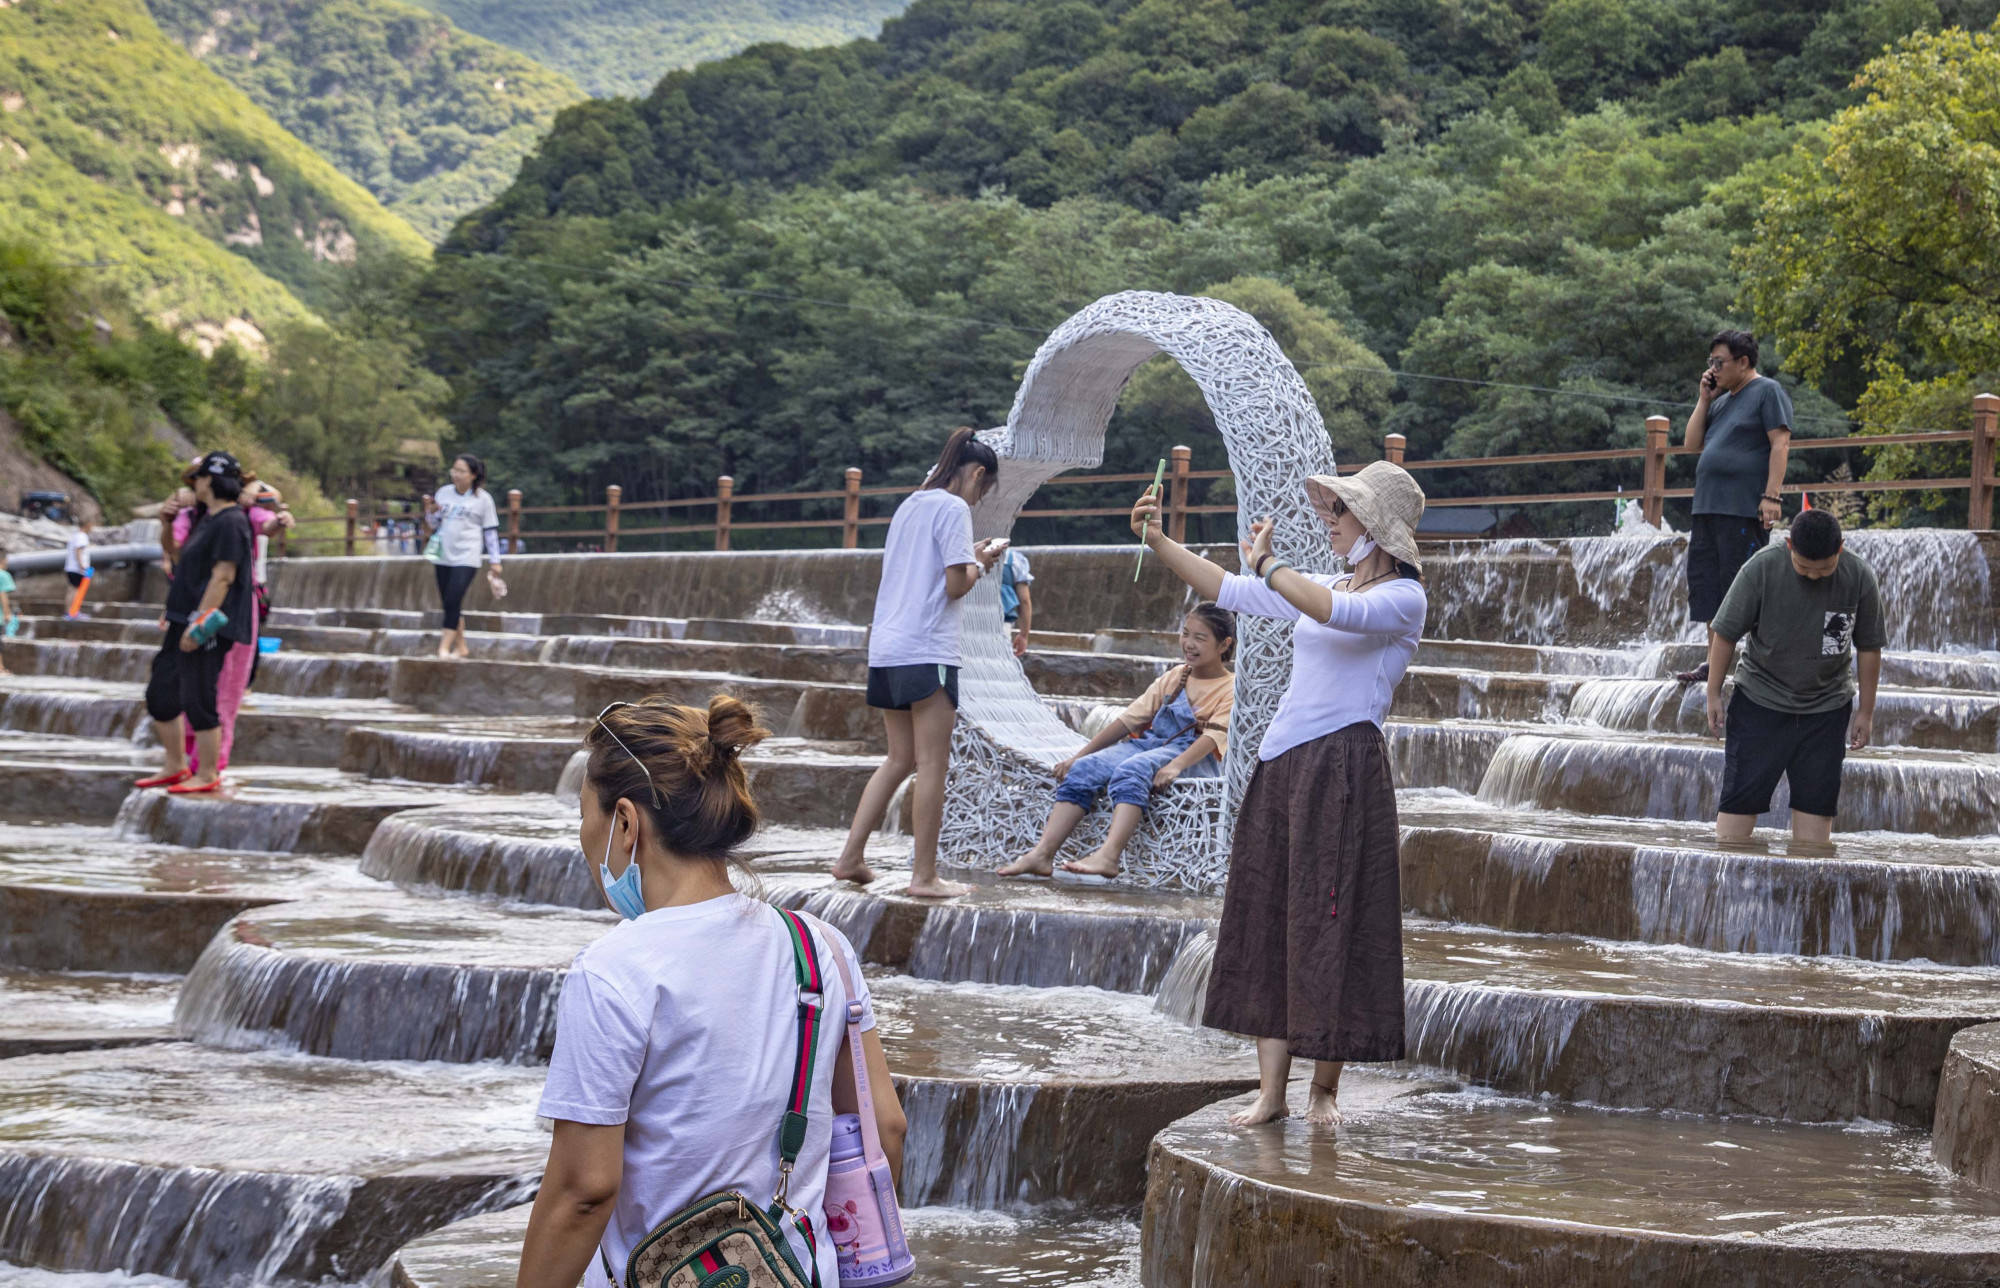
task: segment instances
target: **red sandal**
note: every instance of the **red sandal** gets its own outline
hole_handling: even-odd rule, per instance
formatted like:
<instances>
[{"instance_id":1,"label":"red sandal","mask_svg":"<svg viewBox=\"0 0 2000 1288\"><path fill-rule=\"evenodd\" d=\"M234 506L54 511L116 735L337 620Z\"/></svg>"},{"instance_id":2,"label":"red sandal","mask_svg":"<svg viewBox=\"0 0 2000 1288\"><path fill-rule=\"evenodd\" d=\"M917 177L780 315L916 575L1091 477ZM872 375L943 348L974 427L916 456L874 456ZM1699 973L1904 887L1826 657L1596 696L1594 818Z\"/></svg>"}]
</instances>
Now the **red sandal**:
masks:
<instances>
[{"instance_id":1,"label":"red sandal","mask_svg":"<svg viewBox=\"0 0 2000 1288\"><path fill-rule=\"evenodd\" d=\"M224 786L225 780L219 775L215 780L206 784L198 784L181 783L167 787L167 793L178 795L205 794L217 792Z\"/></svg>"},{"instance_id":2,"label":"red sandal","mask_svg":"<svg viewBox=\"0 0 2000 1288\"><path fill-rule=\"evenodd\" d=\"M193 776L193 769L185 768L179 771L157 775L135 781L134 788L147 789L157 787L169 787L182 782Z\"/></svg>"}]
</instances>

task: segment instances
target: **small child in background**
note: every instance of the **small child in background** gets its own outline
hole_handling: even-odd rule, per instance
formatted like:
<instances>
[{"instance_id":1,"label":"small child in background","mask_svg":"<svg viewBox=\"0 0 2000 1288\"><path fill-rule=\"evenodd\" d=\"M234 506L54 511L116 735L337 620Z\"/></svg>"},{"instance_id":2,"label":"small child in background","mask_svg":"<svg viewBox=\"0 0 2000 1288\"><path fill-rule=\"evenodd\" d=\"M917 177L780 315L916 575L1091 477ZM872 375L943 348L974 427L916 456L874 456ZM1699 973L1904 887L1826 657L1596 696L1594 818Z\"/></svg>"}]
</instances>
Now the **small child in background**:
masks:
<instances>
[{"instance_id":1,"label":"small child in background","mask_svg":"<svg viewBox=\"0 0 2000 1288\"><path fill-rule=\"evenodd\" d=\"M95 524L86 517L78 521L66 544L64 572L72 591L66 610L67 620L78 620L81 616L81 608L93 574L90 553L90 533Z\"/></svg>"},{"instance_id":2,"label":"small child in background","mask_svg":"<svg viewBox=\"0 0 2000 1288\"><path fill-rule=\"evenodd\" d=\"M8 569L8 552L0 549L0 638L12 638L19 632L20 621L12 603L12 597L16 590L16 584ZM10 674L4 663L4 656L0 656L0 677Z\"/></svg>"},{"instance_id":3,"label":"small child in background","mask_svg":"<svg viewBox=\"0 0 2000 1288\"><path fill-rule=\"evenodd\" d=\"M1053 876L1060 881L1105 884L1119 875L1122 851L1143 820L1153 794L1180 778L1218 777L1227 747L1235 678L1226 665L1235 651L1234 615L1207 601L1188 612L1180 634L1184 663L1162 674L1141 696L1073 756L1055 766L1056 799L1039 842L1021 857L997 870L999 876ZM1092 808L1101 790L1113 801L1113 817L1104 842L1096 852L1055 869L1055 855Z\"/></svg>"},{"instance_id":4,"label":"small child in background","mask_svg":"<svg viewBox=\"0 0 2000 1288\"><path fill-rule=\"evenodd\" d=\"M1024 656L1028 646L1033 614L1031 586L1034 578L1027 555L1010 546L1002 560L1000 597L1005 621L1016 626L1011 648L1017 658Z\"/></svg>"}]
</instances>

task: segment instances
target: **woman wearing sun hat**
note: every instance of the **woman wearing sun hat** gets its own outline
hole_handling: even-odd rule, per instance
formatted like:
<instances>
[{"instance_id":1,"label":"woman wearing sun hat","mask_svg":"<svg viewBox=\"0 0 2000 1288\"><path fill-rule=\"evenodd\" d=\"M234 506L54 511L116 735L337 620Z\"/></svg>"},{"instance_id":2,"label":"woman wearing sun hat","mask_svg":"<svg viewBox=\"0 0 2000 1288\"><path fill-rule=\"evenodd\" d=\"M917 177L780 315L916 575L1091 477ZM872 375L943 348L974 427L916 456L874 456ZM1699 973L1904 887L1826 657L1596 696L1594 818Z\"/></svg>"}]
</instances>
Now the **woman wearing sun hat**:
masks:
<instances>
[{"instance_id":1,"label":"woman wearing sun hat","mask_svg":"<svg viewBox=\"0 0 2000 1288\"><path fill-rule=\"evenodd\" d=\"M1425 500L1412 475L1394 464L1376 461L1351 477L1312 476L1306 492L1350 571L1339 575L1303 572L1272 553L1272 521L1253 522L1242 575L1230 573L1164 536L1151 489L1134 506L1132 524L1166 567L1201 595L1239 614L1294 620L1291 678L1259 748L1259 761L1239 810L1203 1023L1258 1039L1261 1093L1253 1106L1230 1119L1245 1126L1287 1116L1286 1083L1294 1054L1316 1060L1307 1118L1316 1125L1337 1123L1337 1082L1345 1061L1394 1061L1405 1054L1397 816L1392 769L1381 726L1422 633L1427 607L1414 532Z\"/></svg>"}]
</instances>

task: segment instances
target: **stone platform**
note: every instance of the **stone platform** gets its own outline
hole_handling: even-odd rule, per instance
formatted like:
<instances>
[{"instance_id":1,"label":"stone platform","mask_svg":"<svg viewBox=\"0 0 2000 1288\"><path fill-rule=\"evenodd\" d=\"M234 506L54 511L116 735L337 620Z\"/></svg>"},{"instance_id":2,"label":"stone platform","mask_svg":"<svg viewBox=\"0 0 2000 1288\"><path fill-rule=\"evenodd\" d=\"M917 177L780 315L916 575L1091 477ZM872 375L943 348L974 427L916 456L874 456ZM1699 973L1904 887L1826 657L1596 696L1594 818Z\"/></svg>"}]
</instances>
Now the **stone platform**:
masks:
<instances>
[{"instance_id":1,"label":"stone platform","mask_svg":"<svg viewBox=\"0 0 2000 1288\"><path fill-rule=\"evenodd\" d=\"M1929 597L1926 613L1902 615L1885 664L1879 746L1853 759L1846 826L1831 853L1789 843L1772 814L1747 847L1718 846L1705 819L1719 759L1669 675L1697 659L1674 600L1674 548L1647 542L1499 543L1430 552L1431 627L1385 729L1400 786L1410 1064L1349 1073L1340 1131L1219 1125L1255 1078L1244 1042L1193 1027L1212 954L1216 891L1072 887L965 872L974 894L942 906L894 894L909 845L894 821L871 845L881 881L864 891L824 875L881 737L859 696L872 555L636 556L510 559L507 613L475 596L470 662L438 661L422 560L280 563L270 655L241 723L231 792L205 801L130 790L151 760L136 699L158 620L153 602L94 602L91 621L62 622L32 599L0 699L0 1262L165 1275L192 1285L354 1283L383 1272L436 1288L510 1282L526 1199L547 1144L531 1115L564 967L609 921L575 837L574 739L611 698L733 690L758 700L779 736L748 759L768 824L750 848L758 896L825 917L861 948L911 1133L902 1185L927 1283L1157 1286L1345 1282L1960 1283L2000 1276L1991 1023L2000 1019L2000 700L1990 581L1948 587L1931 570L1990 571L2000 543L1944 534L1858 535L1888 579ZM1036 552L1038 629L1027 672L1061 720L1092 729L1169 663L1180 594L1152 577L1128 593L1129 550Z\"/></svg>"}]
</instances>

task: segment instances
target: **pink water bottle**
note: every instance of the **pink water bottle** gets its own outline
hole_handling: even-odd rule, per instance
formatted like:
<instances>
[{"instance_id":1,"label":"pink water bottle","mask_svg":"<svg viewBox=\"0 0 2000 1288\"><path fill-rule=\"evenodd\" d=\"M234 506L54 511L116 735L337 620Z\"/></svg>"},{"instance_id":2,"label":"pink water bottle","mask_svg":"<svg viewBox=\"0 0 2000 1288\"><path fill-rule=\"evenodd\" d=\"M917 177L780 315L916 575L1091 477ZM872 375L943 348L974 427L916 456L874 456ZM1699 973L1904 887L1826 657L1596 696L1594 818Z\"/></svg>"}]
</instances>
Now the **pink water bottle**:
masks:
<instances>
[{"instance_id":1,"label":"pink water bottle","mask_svg":"<svg viewBox=\"0 0 2000 1288\"><path fill-rule=\"evenodd\" d=\"M844 1288L893 1285L909 1278L916 1264L900 1224L900 1216L886 1159L868 1159L861 1120L855 1113L835 1116L824 1208L829 1234L836 1247L840 1282Z\"/></svg>"}]
</instances>

